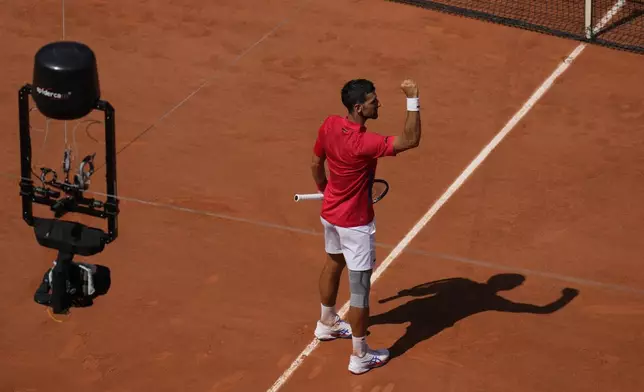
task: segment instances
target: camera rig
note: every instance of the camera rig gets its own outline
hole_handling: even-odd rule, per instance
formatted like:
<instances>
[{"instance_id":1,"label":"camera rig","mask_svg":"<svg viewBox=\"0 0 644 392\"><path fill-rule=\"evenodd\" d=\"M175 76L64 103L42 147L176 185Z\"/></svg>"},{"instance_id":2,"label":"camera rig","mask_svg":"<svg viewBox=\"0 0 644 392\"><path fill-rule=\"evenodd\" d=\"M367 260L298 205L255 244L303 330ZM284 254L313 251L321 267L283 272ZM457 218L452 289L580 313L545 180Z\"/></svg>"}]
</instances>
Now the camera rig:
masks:
<instances>
[{"instance_id":1,"label":"camera rig","mask_svg":"<svg viewBox=\"0 0 644 392\"><path fill-rule=\"evenodd\" d=\"M74 266L73 259L74 255L90 256L102 252L107 244L112 243L118 236L118 217L119 211L117 193L115 131L115 110L108 101L101 99L96 59L91 49L80 42L60 41L45 45L36 53L32 84L24 84L18 93L21 167L20 195L22 199L22 216L24 221L34 229L36 239L41 246L57 250L58 254L51 276L51 303L54 313L65 313L71 305L78 290L72 287L73 278L70 274ZM63 154L63 179L59 179L59 173L51 167L40 167L40 175L33 172L30 117L30 96L34 100L37 108L44 116L58 120L76 120L95 110L104 112L105 140L106 200L102 201L85 196L95 170L94 161L96 153L88 155L81 161L76 174L70 179L72 160L70 149L66 148ZM77 213L107 220L107 231L62 218L68 213ZM33 203L49 206L54 218L34 216ZM36 185L31 177L36 174L41 184Z\"/></svg>"}]
</instances>

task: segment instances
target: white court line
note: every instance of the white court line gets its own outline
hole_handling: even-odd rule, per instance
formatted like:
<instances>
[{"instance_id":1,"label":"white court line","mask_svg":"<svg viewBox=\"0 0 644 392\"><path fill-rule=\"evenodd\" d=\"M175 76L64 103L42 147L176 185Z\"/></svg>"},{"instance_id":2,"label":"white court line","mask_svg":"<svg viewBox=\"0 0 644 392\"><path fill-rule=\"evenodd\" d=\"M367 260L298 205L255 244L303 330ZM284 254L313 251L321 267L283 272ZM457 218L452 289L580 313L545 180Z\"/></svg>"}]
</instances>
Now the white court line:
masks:
<instances>
[{"instance_id":1,"label":"white court line","mask_svg":"<svg viewBox=\"0 0 644 392\"><path fill-rule=\"evenodd\" d=\"M371 281L372 286L385 271L448 200L465 182L481 164L491 152L542 97L549 89L557 78L562 75L583 51L587 45L583 42L573 50L533 94L503 128L449 187L392 251L372 275ZM298 356L289 367L266 392L277 392L301 365L306 358L318 347L319 343L318 339L313 339L309 344ZM603 28L624 4L625 0L618 0L615 4L599 22L595 28L597 30ZM338 313L343 318L349 309L348 300Z\"/></svg>"},{"instance_id":2,"label":"white court line","mask_svg":"<svg viewBox=\"0 0 644 392\"><path fill-rule=\"evenodd\" d=\"M593 31L595 34L605 27L608 23L619 11L625 4L626 0L618 0L609 11L605 14L594 28Z\"/></svg>"}]
</instances>

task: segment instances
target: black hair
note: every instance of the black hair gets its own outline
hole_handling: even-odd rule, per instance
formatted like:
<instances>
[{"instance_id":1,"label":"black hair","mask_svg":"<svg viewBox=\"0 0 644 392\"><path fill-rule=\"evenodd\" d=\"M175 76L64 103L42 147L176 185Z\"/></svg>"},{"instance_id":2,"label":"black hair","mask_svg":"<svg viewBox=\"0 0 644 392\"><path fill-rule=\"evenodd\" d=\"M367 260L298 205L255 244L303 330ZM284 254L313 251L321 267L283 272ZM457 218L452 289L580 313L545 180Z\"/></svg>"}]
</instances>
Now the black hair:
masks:
<instances>
[{"instance_id":1,"label":"black hair","mask_svg":"<svg viewBox=\"0 0 644 392\"><path fill-rule=\"evenodd\" d=\"M375 92L375 86L370 80L364 79L355 79L347 82L343 87L341 93L341 99L343 104L351 114L354 104L363 104L366 100L366 95Z\"/></svg>"}]
</instances>

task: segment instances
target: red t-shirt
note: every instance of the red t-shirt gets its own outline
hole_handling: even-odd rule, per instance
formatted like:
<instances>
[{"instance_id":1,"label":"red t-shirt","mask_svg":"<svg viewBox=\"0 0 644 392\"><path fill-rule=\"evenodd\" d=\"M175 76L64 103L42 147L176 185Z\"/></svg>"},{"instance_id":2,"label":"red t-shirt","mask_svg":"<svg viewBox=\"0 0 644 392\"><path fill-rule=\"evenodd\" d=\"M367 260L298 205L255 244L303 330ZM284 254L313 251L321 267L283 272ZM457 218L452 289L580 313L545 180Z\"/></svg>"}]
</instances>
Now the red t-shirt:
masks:
<instances>
[{"instance_id":1,"label":"red t-shirt","mask_svg":"<svg viewBox=\"0 0 644 392\"><path fill-rule=\"evenodd\" d=\"M314 147L314 152L319 158L326 157L329 172L328 183L324 191L325 196L322 203L321 216L330 223L342 227L353 227L369 224L374 218L373 202L370 195L378 158L395 155L393 143L395 138L367 131L365 127L351 121L345 117L333 115L326 119L319 129L318 134Z\"/></svg>"}]
</instances>

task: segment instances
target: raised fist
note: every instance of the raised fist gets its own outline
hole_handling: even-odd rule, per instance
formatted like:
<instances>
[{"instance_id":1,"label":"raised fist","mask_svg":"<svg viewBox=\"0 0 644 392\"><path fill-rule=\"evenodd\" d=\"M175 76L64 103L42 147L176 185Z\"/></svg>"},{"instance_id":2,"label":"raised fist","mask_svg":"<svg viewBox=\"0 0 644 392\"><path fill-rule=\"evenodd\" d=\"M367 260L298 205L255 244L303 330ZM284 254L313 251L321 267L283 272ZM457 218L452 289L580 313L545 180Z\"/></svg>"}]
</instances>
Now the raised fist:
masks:
<instances>
[{"instance_id":1,"label":"raised fist","mask_svg":"<svg viewBox=\"0 0 644 392\"><path fill-rule=\"evenodd\" d=\"M570 298L570 299L574 298L579 294L579 290L571 288L564 288L562 291L562 295L566 298Z\"/></svg>"},{"instance_id":2,"label":"raised fist","mask_svg":"<svg viewBox=\"0 0 644 392\"><path fill-rule=\"evenodd\" d=\"M417 98L419 95L419 89L415 81L414 81L410 79L405 79L401 84L401 88L408 98Z\"/></svg>"}]
</instances>

